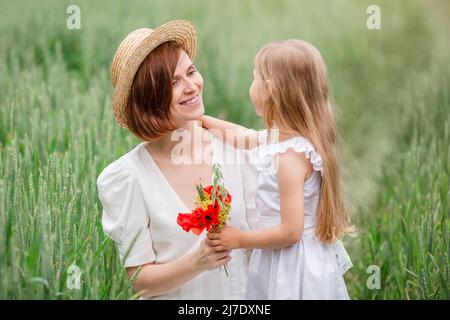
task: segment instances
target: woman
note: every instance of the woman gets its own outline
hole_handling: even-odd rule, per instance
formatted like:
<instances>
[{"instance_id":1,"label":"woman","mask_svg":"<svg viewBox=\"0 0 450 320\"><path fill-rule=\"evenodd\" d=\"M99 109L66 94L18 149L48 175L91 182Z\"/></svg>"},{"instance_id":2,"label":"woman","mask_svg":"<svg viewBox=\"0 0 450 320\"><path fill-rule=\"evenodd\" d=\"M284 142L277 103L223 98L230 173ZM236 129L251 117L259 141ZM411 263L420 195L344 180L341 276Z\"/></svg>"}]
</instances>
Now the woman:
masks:
<instances>
[{"instance_id":1,"label":"woman","mask_svg":"<svg viewBox=\"0 0 450 320\"><path fill-rule=\"evenodd\" d=\"M117 243L121 259L130 278L136 273L134 288L142 298L153 299L242 299L244 295L248 262L246 252L242 250L216 252L204 242L205 234L198 236L184 232L177 222L177 213L190 212L194 207L195 185L200 182L204 185L212 184L212 161L218 161L223 151L233 152L209 134L197 123L204 113L202 97L203 79L192 63L196 50L196 34L191 22L177 19L156 29L138 29L129 34L120 45L113 59L111 73L114 90L114 113L119 124L128 129L143 141L139 145L106 167L99 176L97 182L99 196L103 206L102 224L105 232ZM241 229L248 229L243 195L242 176L238 165L221 164L225 186L233 197L230 224ZM220 268L228 263L229 276Z\"/></svg>"}]
</instances>

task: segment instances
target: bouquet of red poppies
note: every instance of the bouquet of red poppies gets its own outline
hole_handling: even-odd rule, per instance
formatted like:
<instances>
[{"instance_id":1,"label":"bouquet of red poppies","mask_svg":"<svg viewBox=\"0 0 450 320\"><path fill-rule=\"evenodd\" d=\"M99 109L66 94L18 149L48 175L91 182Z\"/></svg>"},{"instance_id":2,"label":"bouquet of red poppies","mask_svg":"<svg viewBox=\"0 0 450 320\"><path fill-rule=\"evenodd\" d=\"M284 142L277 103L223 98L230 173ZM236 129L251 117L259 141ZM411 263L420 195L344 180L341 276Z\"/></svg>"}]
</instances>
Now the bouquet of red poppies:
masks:
<instances>
[{"instance_id":1,"label":"bouquet of red poppies","mask_svg":"<svg viewBox=\"0 0 450 320\"><path fill-rule=\"evenodd\" d=\"M196 235L200 235L204 230L209 231L212 229L218 231L230 221L229 213L231 209L231 196L223 184L223 180L220 165L215 163L213 166L213 185L204 187L200 184L196 186L197 192L195 202L197 206L191 213L178 213L177 222L187 233L191 231ZM228 276L227 268L225 265L225 271Z\"/></svg>"}]
</instances>

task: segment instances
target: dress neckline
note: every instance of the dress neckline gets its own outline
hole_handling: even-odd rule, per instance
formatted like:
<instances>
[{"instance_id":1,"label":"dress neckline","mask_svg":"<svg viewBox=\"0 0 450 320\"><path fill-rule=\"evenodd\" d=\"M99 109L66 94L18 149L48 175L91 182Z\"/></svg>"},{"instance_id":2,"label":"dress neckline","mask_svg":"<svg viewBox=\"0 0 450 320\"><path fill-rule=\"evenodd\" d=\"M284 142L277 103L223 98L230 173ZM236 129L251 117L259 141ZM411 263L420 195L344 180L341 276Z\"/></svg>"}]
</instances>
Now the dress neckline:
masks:
<instances>
[{"instance_id":1,"label":"dress neckline","mask_svg":"<svg viewBox=\"0 0 450 320\"><path fill-rule=\"evenodd\" d=\"M169 192L171 192L177 200L181 207L183 212L190 212L193 210L189 208L179 194L168 180L159 167L154 159L152 155L145 145L146 142L141 142L139 145L145 155L147 159L146 163L149 163L151 167L153 167L163 184ZM212 169L212 165L215 161L215 156L216 152L215 152L217 136L216 138L212 133L211 136L212 136L211 140L212 160L211 167ZM211 169L211 182L212 184L213 178L213 172Z\"/></svg>"}]
</instances>

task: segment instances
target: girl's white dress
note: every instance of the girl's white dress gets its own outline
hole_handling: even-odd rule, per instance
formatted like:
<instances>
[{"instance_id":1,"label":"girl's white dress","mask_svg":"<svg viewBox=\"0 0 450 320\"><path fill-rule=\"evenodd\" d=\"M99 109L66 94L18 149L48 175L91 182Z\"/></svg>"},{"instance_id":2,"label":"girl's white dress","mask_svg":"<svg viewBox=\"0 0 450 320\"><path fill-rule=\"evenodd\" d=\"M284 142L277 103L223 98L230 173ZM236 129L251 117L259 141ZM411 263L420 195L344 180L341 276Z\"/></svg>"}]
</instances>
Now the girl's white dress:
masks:
<instances>
[{"instance_id":1,"label":"girl's white dress","mask_svg":"<svg viewBox=\"0 0 450 320\"><path fill-rule=\"evenodd\" d=\"M277 154L286 152L290 148L300 153L304 153L313 165L314 171L304 184L304 228L301 240L292 246L280 249L257 249L253 251L250 261L246 292L246 299L349 299L343 276L346 271L353 265L340 240L333 244L325 244L318 240L314 234L316 222L316 211L320 196L320 190L322 175L322 159L310 141L304 137L298 136L282 142L263 145L251 151L250 157L257 169L257 182L255 199L257 218L251 227L253 229L264 229L272 227L280 223L280 204L276 171L277 161ZM262 133L267 137L267 130Z\"/></svg>"}]
</instances>

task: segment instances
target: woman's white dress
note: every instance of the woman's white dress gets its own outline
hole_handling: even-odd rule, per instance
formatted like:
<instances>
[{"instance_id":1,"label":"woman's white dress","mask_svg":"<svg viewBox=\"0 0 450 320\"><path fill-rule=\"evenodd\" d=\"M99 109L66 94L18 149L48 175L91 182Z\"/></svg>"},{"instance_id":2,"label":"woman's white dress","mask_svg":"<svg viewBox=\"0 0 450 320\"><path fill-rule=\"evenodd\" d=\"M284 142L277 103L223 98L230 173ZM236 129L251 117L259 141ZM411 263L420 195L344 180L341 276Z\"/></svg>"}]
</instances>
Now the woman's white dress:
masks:
<instances>
[{"instance_id":1,"label":"woman's white dress","mask_svg":"<svg viewBox=\"0 0 450 320\"><path fill-rule=\"evenodd\" d=\"M125 267L138 266L147 263L163 264L174 260L198 248L201 242L206 236L205 232L199 236L184 231L177 223L177 215L181 212L185 213L190 211L169 184L142 142L133 149L109 165L102 171L97 180L99 197L103 206L102 223L104 231L117 243L121 260ZM229 277L221 270L206 271L171 293L155 297L152 299L244 299L248 262L248 256L245 250L234 250L231 254L232 260L228 263ZM222 170L225 186L232 196L231 225L244 230L248 230L244 200L243 182L239 164L222 163ZM214 161L220 163L218 155L225 151L229 154L235 152L217 139L212 138Z\"/></svg>"},{"instance_id":2,"label":"woman's white dress","mask_svg":"<svg viewBox=\"0 0 450 320\"><path fill-rule=\"evenodd\" d=\"M263 145L251 151L250 156L257 170L257 176L255 200L257 219L249 226L253 229L263 229L272 227L280 223L280 204L276 171L277 165L277 154L286 152L290 148L305 155L313 165L314 171L304 184L304 229L300 242L282 249L254 250L250 260L246 294L246 299L349 299L343 275L352 265L348 255L340 241L330 245L320 242L314 234L316 222L316 209L319 203L322 168L322 159L308 139L298 136L282 142ZM262 134L267 136L267 130Z\"/></svg>"}]
</instances>

